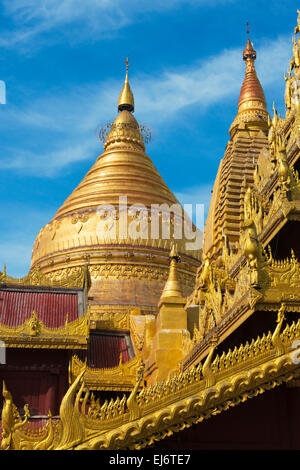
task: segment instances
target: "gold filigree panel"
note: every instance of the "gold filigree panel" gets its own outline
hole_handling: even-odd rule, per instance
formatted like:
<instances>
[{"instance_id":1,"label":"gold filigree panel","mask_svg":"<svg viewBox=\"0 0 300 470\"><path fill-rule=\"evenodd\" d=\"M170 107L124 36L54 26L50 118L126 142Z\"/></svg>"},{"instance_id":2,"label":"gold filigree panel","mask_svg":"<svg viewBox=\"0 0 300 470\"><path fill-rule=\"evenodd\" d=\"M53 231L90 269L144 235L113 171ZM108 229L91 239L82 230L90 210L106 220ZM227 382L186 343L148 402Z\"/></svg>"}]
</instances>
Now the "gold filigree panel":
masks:
<instances>
[{"instance_id":1,"label":"gold filigree panel","mask_svg":"<svg viewBox=\"0 0 300 470\"><path fill-rule=\"evenodd\" d=\"M35 311L33 311L31 317L20 326L16 327L9 327L0 323L0 337L5 343L6 347L31 348L81 348L86 349L89 335L89 329L88 316L85 315L72 322L69 323L67 318L64 327L54 328L47 328L38 317Z\"/></svg>"},{"instance_id":2,"label":"gold filigree panel","mask_svg":"<svg viewBox=\"0 0 300 470\"><path fill-rule=\"evenodd\" d=\"M131 391L135 384L136 372L138 365L138 359L136 357L129 361L124 363L122 361L122 357L120 357L120 363L117 367L102 369L87 367L85 369L85 384L90 390L117 391ZM69 381L71 385L85 366L85 364L75 355L73 355L71 361L70 366Z\"/></svg>"},{"instance_id":3,"label":"gold filigree panel","mask_svg":"<svg viewBox=\"0 0 300 470\"><path fill-rule=\"evenodd\" d=\"M6 274L6 270L4 267L4 272L0 274L0 284L4 284L25 285L44 286L66 288L82 288L84 284L84 280L86 268L81 266L77 267L73 267L62 269L57 270L46 274L42 272L38 266L35 266L29 273L28 275L22 278L14 278Z\"/></svg>"}]
</instances>

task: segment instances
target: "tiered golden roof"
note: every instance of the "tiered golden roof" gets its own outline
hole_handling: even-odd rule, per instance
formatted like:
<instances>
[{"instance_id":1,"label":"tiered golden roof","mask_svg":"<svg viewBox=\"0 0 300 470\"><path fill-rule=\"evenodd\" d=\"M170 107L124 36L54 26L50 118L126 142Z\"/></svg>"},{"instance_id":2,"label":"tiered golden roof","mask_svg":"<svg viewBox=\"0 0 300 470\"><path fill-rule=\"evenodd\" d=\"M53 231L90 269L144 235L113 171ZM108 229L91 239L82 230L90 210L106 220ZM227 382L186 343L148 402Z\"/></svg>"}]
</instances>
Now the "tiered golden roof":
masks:
<instances>
[{"instance_id":1,"label":"tiered golden roof","mask_svg":"<svg viewBox=\"0 0 300 470\"><path fill-rule=\"evenodd\" d=\"M257 55L249 38L243 53L243 59L246 64L245 78L241 88L238 105L238 112L230 128L230 137L224 157L221 161L214 186L208 215L205 226L203 252L207 255L216 259L222 255L225 243L234 251L238 244L243 202L246 185L253 185L253 174L255 165L262 148L267 145L268 113L264 93L256 74L254 63Z\"/></svg>"},{"instance_id":2,"label":"tiered golden roof","mask_svg":"<svg viewBox=\"0 0 300 470\"><path fill-rule=\"evenodd\" d=\"M193 345L184 362L186 368L207 354L209 337L217 334L220 342L238 330L247 331L246 323L252 315L259 324L266 312L273 312L279 309L281 302L285 302L284 309L289 312L300 312L299 279L299 241L295 234L299 231L300 211L299 149L300 115L299 84L300 72L300 39L293 38L293 57L290 63L285 95L286 117L281 119L273 103L273 118L268 117L267 132L258 128L252 119L246 122L241 121L236 127L220 165L214 188L210 209L204 232L204 261L198 271L195 289L188 302L189 309L199 307L198 322L193 335ZM257 79L253 78L255 84L252 88L253 95L263 104L263 93ZM241 92L240 105L254 98L246 95L247 70ZM244 55L254 61L254 50L249 40ZM297 33L300 33L300 15L299 11Z\"/></svg>"},{"instance_id":3,"label":"tiered golden roof","mask_svg":"<svg viewBox=\"0 0 300 470\"><path fill-rule=\"evenodd\" d=\"M205 427L203 421L227 410L282 384L291 382L294 376L299 378L300 372L292 344L300 339L300 320L282 330L282 320L272 335L270 331L250 343L242 344L233 351L230 350L212 360L212 354L208 355L206 360L183 373L178 373L168 380L149 388L141 386L143 375L143 366L139 367L136 377L136 384L129 397L124 396L104 403L95 400L86 382L86 367L82 369L68 390L61 404L59 421L52 421L50 413L47 424L41 428L37 434L29 423L29 412L28 405L24 406L25 414L23 421L13 402L12 396L3 383L3 392L4 404L2 414L3 437L2 442L2 450L135 450L139 450L198 423Z\"/></svg>"}]
</instances>

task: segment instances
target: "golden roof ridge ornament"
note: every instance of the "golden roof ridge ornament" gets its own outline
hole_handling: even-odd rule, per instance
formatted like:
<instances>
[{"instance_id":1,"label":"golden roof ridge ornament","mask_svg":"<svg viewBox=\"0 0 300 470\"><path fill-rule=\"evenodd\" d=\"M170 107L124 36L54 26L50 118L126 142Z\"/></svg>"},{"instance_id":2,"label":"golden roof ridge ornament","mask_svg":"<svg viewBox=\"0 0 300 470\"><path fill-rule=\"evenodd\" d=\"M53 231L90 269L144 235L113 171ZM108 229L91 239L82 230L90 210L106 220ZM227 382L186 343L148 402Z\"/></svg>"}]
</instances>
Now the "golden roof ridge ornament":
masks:
<instances>
[{"instance_id":1,"label":"golden roof ridge ornament","mask_svg":"<svg viewBox=\"0 0 300 470\"><path fill-rule=\"evenodd\" d=\"M126 71L125 82L119 98L118 105L118 111L122 111L125 110L132 112L134 112L134 99L133 94L131 90L128 78L128 74L129 62L128 58L125 59L126 67Z\"/></svg>"}]
</instances>

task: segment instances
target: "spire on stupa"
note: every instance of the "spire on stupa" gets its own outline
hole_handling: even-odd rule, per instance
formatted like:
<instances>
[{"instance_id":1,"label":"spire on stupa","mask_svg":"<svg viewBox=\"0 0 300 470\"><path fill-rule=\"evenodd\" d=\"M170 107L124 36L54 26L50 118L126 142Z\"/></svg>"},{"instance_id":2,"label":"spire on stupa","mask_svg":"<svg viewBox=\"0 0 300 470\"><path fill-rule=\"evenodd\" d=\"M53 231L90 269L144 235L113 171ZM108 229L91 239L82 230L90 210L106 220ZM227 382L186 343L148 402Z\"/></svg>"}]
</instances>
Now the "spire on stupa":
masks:
<instances>
[{"instance_id":1,"label":"spire on stupa","mask_svg":"<svg viewBox=\"0 0 300 470\"><path fill-rule=\"evenodd\" d=\"M246 129L253 130L267 129L268 118L267 105L263 89L257 76L255 66L256 52L249 36L249 26L247 32L248 36L246 45L242 56L246 66L244 81L241 88L238 103L238 113L230 128L230 135L232 138L237 128L241 123L245 123Z\"/></svg>"},{"instance_id":2,"label":"spire on stupa","mask_svg":"<svg viewBox=\"0 0 300 470\"><path fill-rule=\"evenodd\" d=\"M118 105L118 110L121 111L126 110L132 112L134 111L134 97L130 87L128 76L129 61L128 58L125 60L126 66L126 71L125 82L119 98Z\"/></svg>"},{"instance_id":3,"label":"spire on stupa","mask_svg":"<svg viewBox=\"0 0 300 470\"><path fill-rule=\"evenodd\" d=\"M252 99L261 101L264 109L267 110L265 95L259 80L257 76L255 68L256 52L251 42L249 36L245 48L243 52L243 59L246 65L245 77L241 88L238 105L238 108L240 108L244 101L248 102Z\"/></svg>"},{"instance_id":4,"label":"spire on stupa","mask_svg":"<svg viewBox=\"0 0 300 470\"><path fill-rule=\"evenodd\" d=\"M238 104L238 112L229 130L230 138L224 156L220 163L212 194L210 206L204 229L204 236L203 253L213 259L219 260L224 250L224 243L234 253L239 243L241 216L245 190L243 182L245 177L251 186L254 175L254 169L260 153L268 144L268 130L270 121L264 92L257 76L255 68L256 52L249 36L249 28L246 29L248 36L242 57L246 67L244 79L241 87Z\"/></svg>"},{"instance_id":5,"label":"spire on stupa","mask_svg":"<svg viewBox=\"0 0 300 470\"><path fill-rule=\"evenodd\" d=\"M140 127L132 113L134 112L134 97L129 84L128 73L129 63L128 58L125 60L126 66L126 73L124 86L119 97L118 108L119 113L113 122L106 127L101 135L101 138L104 142L104 151L116 148L124 147L124 143L128 147L145 152L145 147L144 143L150 135L149 131L144 126Z\"/></svg>"},{"instance_id":6,"label":"spire on stupa","mask_svg":"<svg viewBox=\"0 0 300 470\"><path fill-rule=\"evenodd\" d=\"M178 253L177 246L173 243L169 254L170 260L170 267L168 279L163 290L161 297L161 301L166 298L173 297L182 297L182 294L180 284L178 277L177 269L177 265L180 260Z\"/></svg>"}]
</instances>

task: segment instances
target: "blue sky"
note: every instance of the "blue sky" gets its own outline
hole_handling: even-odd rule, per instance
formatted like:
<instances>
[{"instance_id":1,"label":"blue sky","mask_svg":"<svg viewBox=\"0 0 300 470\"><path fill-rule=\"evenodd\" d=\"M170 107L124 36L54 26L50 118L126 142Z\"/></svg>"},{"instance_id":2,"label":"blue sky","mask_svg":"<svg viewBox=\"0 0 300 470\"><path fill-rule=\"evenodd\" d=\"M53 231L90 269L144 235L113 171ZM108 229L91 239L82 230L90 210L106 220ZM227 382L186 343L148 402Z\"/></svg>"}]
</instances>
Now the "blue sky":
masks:
<instances>
[{"instance_id":1,"label":"blue sky","mask_svg":"<svg viewBox=\"0 0 300 470\"><path fill-rule=\"evenodd\" d=\"M284 117L284 73L288 67L292 52L292 34L297 21L297 1L187 0L1 0L0 5L0 79L6 83L6 104L0 104L1 122L0 180L1 206L0 271L5 262L9 275L22 276L28 272L33 242L41 227L50 221L56 211L87 172L103 149L103 145L96 137L96 130L117 115L117 100L123 84L125 71L124 57L130 57L130 82L135 98L135 116L140 124L148 125L154 137L146 150L165 181L183 203L205 203L207 210L216 172L229 138L228 129L236 114L239 93L244 74L242 54L246 41L246 20L251 24L251 39L257 52L256 69L265 92L270 113L274 99L279 113Z\"/></svg>"}]
</instances>

